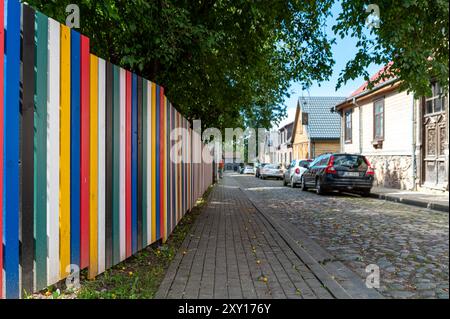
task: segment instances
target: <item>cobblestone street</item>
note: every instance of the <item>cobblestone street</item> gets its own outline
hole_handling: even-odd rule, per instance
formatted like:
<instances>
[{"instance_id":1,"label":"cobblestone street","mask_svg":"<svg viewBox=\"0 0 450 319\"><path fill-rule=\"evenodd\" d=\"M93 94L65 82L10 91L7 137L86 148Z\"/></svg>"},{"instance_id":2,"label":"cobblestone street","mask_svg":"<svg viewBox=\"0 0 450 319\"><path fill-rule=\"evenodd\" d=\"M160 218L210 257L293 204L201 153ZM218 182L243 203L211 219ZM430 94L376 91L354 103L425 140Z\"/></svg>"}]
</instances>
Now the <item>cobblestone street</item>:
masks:
<instances>
[{"instance_id":1,"label":"cobblestone street","mask_svg":"<svg viewBox=\"0 0 450 319\"><path fill-rule=\"evenodd\" d=\"M331 260L342 262L362 278L366 278L365 267L371 263L380 266L380 291L386 298L448 298L449 278L449 214L380 200L343 194L320 196L313 193L282 186L282 181L260 180L250 176L236 174L232 177L236 180L258 208L270 216L293 236L297 238L297 242L319 260L322 254L325 263ZM335 276L339 281L339 271Z\"/></svg>"},{"instance_id":2,"label":"cobblestone street","mask_svg":"<svg viewBox=\"0 0 450 319\"><path fill-rule=\"evenodd\" d=\"M158 298L378 298L382 296L386 298L448 298L449 273L448 266L449 233L448 214L385 201L342 194L322 196L283 186L281 181L257 179L253 176L228 173L214 189L203 212L198 219L191 234L186 238L181 251L174 259L157 294ZM372 263L380 267L380 289L366 289L366 267Z\"/></svg>"}]
</instances>

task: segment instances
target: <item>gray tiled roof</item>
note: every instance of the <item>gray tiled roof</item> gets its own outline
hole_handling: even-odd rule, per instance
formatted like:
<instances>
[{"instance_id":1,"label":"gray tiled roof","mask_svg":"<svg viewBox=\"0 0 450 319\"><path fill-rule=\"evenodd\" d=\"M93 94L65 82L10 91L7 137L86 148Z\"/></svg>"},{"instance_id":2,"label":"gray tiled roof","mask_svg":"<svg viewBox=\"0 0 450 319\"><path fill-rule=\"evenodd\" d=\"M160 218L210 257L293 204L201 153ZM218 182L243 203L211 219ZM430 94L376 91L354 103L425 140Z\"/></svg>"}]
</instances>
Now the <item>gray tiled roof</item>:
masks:
<instances>
[{"instance_id":1,"label":"gray tiled roof","mask_svg":"<svg viewBox=\"0 0 450 319\"><path fill-rule=\"evenodd\" d=\"M302 111L308 113L308 127L309 137L312 139L335 139L340 137L340 117L338 112L332 113L330 110L336 105L345 100L345 97L303 97L299 99Z\"/></svg>"}]
</instances>

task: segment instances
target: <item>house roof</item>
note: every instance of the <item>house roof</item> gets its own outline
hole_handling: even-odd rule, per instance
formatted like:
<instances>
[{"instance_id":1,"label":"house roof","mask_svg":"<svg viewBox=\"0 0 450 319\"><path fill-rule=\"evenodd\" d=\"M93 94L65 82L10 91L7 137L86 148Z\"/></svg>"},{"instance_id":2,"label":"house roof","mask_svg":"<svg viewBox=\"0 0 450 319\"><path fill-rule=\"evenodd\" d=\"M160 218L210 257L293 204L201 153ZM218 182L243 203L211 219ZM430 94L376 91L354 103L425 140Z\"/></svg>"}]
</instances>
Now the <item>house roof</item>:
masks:
<instances>
[{"instance_id":1,"label":"house roof","mask_svg":"<svg viewBox=\"0 0 450 319\"><path fill-rule=\"evenodd\" d=\"M362 99L372 94L376 94L382 90L391 90L398 86L398 79L390 73L390 69L392 65L392 62L383 67L372 76L369 81L367 81L356 90L347 98L343 101L335 106L336 111L340 111L344 107L351 105L351 102L355 100ZM373 82L376 84L371 88L369 88L369 82ZM387 75L382 76L385 71Z\"/></svg>"},{"instance_id":2,"label":"house roof","mask_svg":"<svg viewBox=\"0 0 450 319\"><path fill-rule=\"evenodd\" d=\"M363 92L370 91L369 87L369 83L371 82L375 82L376 83L374 87L372 88L374 89L380 86L384 83L388 81L393 79L395 77L391 74L390 73L390 69L392 65L392 61L390 63L385 66L384 66L373 75L372 76L369 81L367 81L351 94L350 97L354 97L363 93ZM385 71L386 71L387 76L386 74L383 78L382 76Z\"/></svg>"},{"instance_id":3,"label":"house roof","mask_svg":"<svg viewBox=\"0 0 450 319\"><path fill-rule=\"evenodd\" d=\"M299 100L299 105L297 107L296 119L298 119L300 111L308 113L308 124L307 128L309 139L340 139L340 117L339 113L333 112L331 111L335 105L344 101L346 97L328 97L304 97Z\"/></svg>"},{"instance_id":4,"label":"house roof","mask_svg":"<svg viewBox=\"0 0 450 319\"><path fill-rule=\"evenodd\" d=\"M285 130L287 130L287 140L291 140L291 138L293 131L294 122L292 122L287 124L278 130L280 131L278 132L281 132Z\"/></svg>"}]
</instances>

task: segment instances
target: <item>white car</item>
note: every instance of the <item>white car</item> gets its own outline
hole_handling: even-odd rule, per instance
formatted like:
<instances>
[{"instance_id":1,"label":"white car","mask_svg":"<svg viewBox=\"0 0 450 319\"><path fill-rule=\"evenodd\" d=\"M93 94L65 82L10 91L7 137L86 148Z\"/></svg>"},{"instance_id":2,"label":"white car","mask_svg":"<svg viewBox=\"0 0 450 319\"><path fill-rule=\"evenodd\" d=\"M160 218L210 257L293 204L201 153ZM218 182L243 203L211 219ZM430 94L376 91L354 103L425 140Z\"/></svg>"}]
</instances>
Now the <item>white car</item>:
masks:
<instances>
[{"instance_id":1,"label":"white car","mask_svg":"<svg viewBox=\"0 0 450 319\"><path fill-rule=\"evenodd\" d=\"M251 166L246 166L244 169L243 174L254 174L255 172L253 167Z\"/></svg>"},{"instance_id":2,"label":"white car","mask_svg":"<svg viewBox=\"0 0 450 319\"><path fill-rule=\"evenodd\" d=\"M279 164L268 164L261 169L260 174L260 178L263 179L270 178L283 179L283 175L284 171L283 170Z\"/></svg>"},{"instance_id":3,"label":"white car","mask_svg":"<svg viewBox=\"0 0 450 319\"><path fill-rule=\"evenodd\" d=\"M293 160L290 165L288 165L286 170L284 174L283 183L284 187L285 186L289 185L294 188L301 182L301 178L303 174L309 167L311 160L303 159L305 160Z\"/></svg>"}]
</instances>

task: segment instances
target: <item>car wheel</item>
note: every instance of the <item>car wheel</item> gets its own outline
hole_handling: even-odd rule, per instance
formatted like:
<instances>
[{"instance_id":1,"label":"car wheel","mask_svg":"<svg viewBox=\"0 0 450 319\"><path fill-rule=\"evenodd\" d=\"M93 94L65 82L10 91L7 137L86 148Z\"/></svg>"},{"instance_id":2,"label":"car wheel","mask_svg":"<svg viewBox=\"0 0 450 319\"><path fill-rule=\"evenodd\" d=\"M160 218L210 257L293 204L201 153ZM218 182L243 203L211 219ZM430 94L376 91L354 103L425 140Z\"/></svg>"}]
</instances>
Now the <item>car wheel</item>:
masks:
<instances>
[{"instance_id":1,"label":"car wheel","mask_svg":"<svg viewBox=\"0 0 450 319\"><path fill-rule=\"evenodd\" d=\"M319 195L324 195L326 193L324 189L320 180L320 179L319 177L316 181L316 193Z\"/></svg>"},{"instance_id":2,"label":"car wheel","mask_svg":"<svg viewBox=\"0 0 450 319\"><path fill-rule=\"evenodd\" d=\"M307 191L308 189L306 185L306 183L303 177L301 177L301 185L302 191Z\"/></svg>"},{"instance_id":3,"label":"car wheel","mask_svg":"<svg viewBox=\"0 0 450 319\"><path fill-rule=\"evenodd\" d=\"M361 192L361 196L364 197L369 197L370 195L370 189L368 190L364 190Z\"/></svg>"},{"instance_id":4,"label":"car wheel","mask_svg":"<svg viewBox=\"0 0 450 319\"><path fill-rule=\"evenodd\" d=\"M296 188L296 184L294 182L292 177L290 180L290 184L291 188Z\"/></svg>"}]
</instances>

